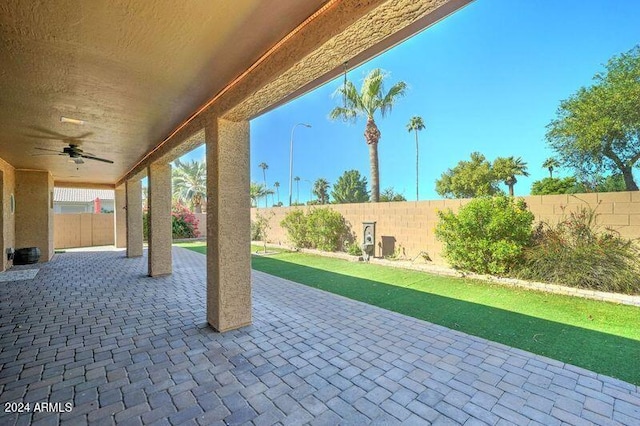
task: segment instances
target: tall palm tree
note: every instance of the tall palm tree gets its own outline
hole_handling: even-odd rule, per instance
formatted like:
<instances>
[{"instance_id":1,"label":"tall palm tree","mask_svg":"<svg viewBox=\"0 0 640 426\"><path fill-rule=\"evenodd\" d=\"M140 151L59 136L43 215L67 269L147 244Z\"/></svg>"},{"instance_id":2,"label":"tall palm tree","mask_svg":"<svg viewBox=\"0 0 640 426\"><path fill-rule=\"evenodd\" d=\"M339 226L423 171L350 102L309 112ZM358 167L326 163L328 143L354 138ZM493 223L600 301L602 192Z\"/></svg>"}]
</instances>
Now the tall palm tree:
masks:
<instances>
[{"instance_id":1,"label":"tall palm tree","mask_svg":"<svg viewBox=\"0 0 640 426\"><path fill-rule=\"evenodd\" d=\"M554 169L559 167L560 165L559 161L553 157L549 158L548 158L543 162L542 167L548 169L550 174L550 178L553 178L553 171Z\"/></svg>"},{"instance_id":2,"label":"tall palm tree","mask_svg":"<svg viewBox=\"0 0 640 426\"><path fill-rule=\"evenodd\" d=\"M294 180L296 183L297 190L296 197L296 204L300 203L299 202L299 181L302 179L298 176L297 175L294 179Z\"/></svg>"},{"instance_id":3,"label":"tall palm tree","mask_svg":"<svg viewBox=\"0 0 640 426\"><path fill-rule=\"evenodd\" d=\"M279 191L280 184L277 180L275 183L274 181L274 187L276 190L278 202L278 206L280 204Z\"/></svg>"},{"instance_id":4,"label":"tall palm tree","mask_svg":"<svg viewBox=\"0 0 640 426\"><path fill-rule=\"evenodd\" d=\"M378 202L380 191L379 179L378 144L381 134L374 120L375 112L380 111L381 118L385 116L392 108L397 99L405 95L407 85L403 82L396 83L385 93L383 82L389 74L381 69L373 69L365 78L359 92L351 81L345 81L344 85L337 89L337 93L341 95L344 100L344 105L333 109L330 113L330 119L344 118L355 122L358 116L366 117L367 121L364 136L369 149L369 154L371 181L371 202Z\"/></svg>"},{"instance_id":5,"label":"tall palm tree","mask_svg":"<svg viewBox=\"0 0 640 426\"><path fill-rule=\"evenodd\" d=\"M410 132L415 132L416 156L416 201L420 200L419 199L419 164L418 135L418 131L424 130L425 126L423 120L420 116L413 116L407 125L407 130Z\"/></svg>"},{"instance_id":6,"label":"tall palm tree","mask_svg":"<svg viewBox=\"0 0 640 426\"><path fill-rule=\"evenodd\" d=\"M317 196L320 204L327 204L329 199L328 188L329 190L329 182L323 178L318 178L314 183L313 190L313 194Z\"/></svg>"},{"instance_id":7,"label":"tall palm tree","mask_svg":"<svg viewBox=\"0 0 640 426\"><path fill-rule=\"evenodd\" d=\"M262 162L257 166L262 169L263 173L263 175L264 187L267 188L266 173L266 169L270 168L269 167L267 163L263 162ZM268 207L268 197L265 197L265 207Z\"/></svg>"},{"instance_id":8,"label":"tall palm tree","mask_svg":"<svg viewBox=\"0 0 640 426\"><path fill-rule=\"evenodd\" d=\"M195 213L202 213L202 204L206 197L206 166L205 161L201 162L194 160L184 163L177 159L172 170L172 175L173 193L179 199L190 203L192 208Z\"/></svg>"},{"instance_id":9,"label":"tall palm tree","mask_svg":"<svg viewBox=\"0 0 640 426\"><path fill-rule=\"evenodd\" d=\"M521 157L516 158L512 156L508 157L499 157L494 161L493 170L497 178L503 180L509 189L509 194L512 198L514 195L514 186L517 182L516 176L529 176L527 163L523 161Z\"/></svg>"}]
</instances>

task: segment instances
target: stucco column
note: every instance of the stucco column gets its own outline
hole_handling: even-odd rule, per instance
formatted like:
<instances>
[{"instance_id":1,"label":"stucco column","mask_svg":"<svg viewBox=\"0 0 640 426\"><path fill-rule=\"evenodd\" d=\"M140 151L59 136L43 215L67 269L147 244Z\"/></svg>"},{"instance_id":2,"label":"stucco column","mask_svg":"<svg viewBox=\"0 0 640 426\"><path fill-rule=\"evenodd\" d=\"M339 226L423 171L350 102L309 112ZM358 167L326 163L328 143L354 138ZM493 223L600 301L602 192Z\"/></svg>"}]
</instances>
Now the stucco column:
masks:
<instances>
[{"instance_id":1,"label":"stucco column","mask_svg":"<svg viewBox=\"0 0 640 426\"><path fill-rule=\"evenodd\" d=\"M170 164L153 163L148 168L148 177L149 215L148 224L149 228L148 243L148 272L149 276L158 276L172 274L172 258L171 254L172 244L171 193L171 168Z\"/></svg>"},{"instance_id":2,"label":"stucco column","mask_svg":"<svg viewBox=\"0 0 640 426\"><path fill-rule=\"evenodd\" d=\"M142 197L141 184L140 180L130 180L126 182L126 237L127 257L138 257L143 255L143 231L142 208Z\"/></svg>"},{"instance_id":3,"label":"stucco column","mask_svg":"<svg viewBox=\"0 0 640 426\"><path fill-rule=\"evenodd\" d=\"M205 128L207 169L207 321L215 329L222 332L246 326L252 323L251 288L250 228L249 165L249 121L235 122L213 119Z\"/></svg>"},{"instance_id":4,"label":"stucco column","mask_svg":"<svg viewBox=\"0 0 640 426\"><path fill-rule=\"evenodd\" d=\"M40 262L45 262L50 260L54 253L54 227L53 204L53 191L54 181L50 173L46 171L16 170L15 197L15 240L16 248L36 247L40 248Z\"/></svg>"},{"instance_id":5,"label":"stucco column","mask_svg":"<svg viewBox=\"0 0 640 426\"><path fill-rule=\"evenodd\" d=\"M122 248L126 247L127 230L126 229L126 190L125 185L115 188L114 195L114 244L116 248Z\"/></svg>"}]
</instances>

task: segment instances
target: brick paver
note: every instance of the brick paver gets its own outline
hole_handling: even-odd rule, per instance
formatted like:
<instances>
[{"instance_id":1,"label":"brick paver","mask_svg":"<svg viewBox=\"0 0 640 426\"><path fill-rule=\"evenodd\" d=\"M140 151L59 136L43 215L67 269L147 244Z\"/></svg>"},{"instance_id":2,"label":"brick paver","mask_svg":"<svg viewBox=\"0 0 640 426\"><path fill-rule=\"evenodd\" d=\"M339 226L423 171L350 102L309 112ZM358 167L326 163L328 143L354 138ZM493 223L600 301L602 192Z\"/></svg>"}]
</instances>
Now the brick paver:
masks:
<instances>
[{"instance_id":1,"label":"brick paver","mask_svg":"<svg viewBox=\"0 0 640 426\"><path fill-rule=\"evenodd\" d=\"M59 253L52 262L38 266L41 270L33 280L0 282L0 424L202 424L415 424L640 424L640 393L637 386L529 353L310 288L258 272L253 271L254 325L220 335L209 328L205 321L205 256L175 247L173 275L154 279L146 276L147 258L126 259L122 251ZM4 413L10 403L30 403L30 413Z\"/></svg>"}]
</instances>

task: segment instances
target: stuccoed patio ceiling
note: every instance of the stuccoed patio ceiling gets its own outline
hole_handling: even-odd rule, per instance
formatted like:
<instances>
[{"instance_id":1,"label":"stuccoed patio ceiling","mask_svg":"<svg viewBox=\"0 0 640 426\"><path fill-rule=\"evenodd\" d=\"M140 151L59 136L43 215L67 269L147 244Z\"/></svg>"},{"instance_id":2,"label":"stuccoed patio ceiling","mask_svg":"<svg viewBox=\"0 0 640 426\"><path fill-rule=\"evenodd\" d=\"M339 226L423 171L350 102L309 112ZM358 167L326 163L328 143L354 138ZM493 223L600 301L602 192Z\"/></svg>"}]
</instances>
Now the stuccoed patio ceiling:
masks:
<instances>
[{"instance_id":1,"label":"stuccoed patio ceiling","mask_svg":"<svg viewBox=\"0 0 640 426\"><path fill-rule=\"evenodd\" d=\"M4 0L0 6L0 157L19 169L49 170L58 184L103 184L112 186L140 173L148 160L158 160L149 154L179 128L184 131L153 155L163 155L196 132L198 123L185 127L180 126L211 99L227 90L240 75L244 79L225 106L232 109L230 119L245 119L305 92L339 73L345 60L354 66L467 4L471 0L194 0L190 1L160 0L147 1L133 0ZM115 161L111 164L88 160L79 166L64 156L35 148L60 151L70 143L76 144L86 152ZM81 125L61 121L61 116L85 122ZM259 68L251 68L275 50Z\"/></svg>"},{"instance_id":2,"label":"stuccoed patio ceiling","mask_svg":"<svg viewBox=\"0 0 640 426\"><path fill-rule=\"evenodd\" d=\"M17 168L50 170L57 180L114 183L139 159L207 100L259 58L262 54L326 2L322 0L233 0L158 1L120 0L23 1L9 0L0 3L0 129L0 156ZM113 164L86 161L78 167L61 156L32 156L41 153L36 147L60 150L75 137L87 135L78 141L82 150L113 160ZM61 116L86 121L81 126L60 121Z\"/></svg>"}]
</instances>

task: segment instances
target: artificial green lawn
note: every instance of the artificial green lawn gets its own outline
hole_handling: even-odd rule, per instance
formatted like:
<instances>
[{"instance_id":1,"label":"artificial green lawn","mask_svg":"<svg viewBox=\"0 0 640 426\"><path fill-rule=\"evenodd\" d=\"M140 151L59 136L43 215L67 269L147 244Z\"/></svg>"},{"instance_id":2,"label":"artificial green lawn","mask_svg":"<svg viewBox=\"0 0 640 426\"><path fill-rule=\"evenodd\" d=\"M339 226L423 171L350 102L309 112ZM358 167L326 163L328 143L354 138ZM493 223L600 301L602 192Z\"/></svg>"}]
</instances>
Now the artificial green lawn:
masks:
<instances>
[{"instance_id":1,"label":"artificial green lawn","mask_svg":"<svg viewBox=\"0 0 640 426\"><path fill-rule=\"evenodd\" d=\"M437 276L422 272L370 264L358 263L312 255L284 251L268 256L253 256L251 265L254 269L337 294L494 341L542 355L640 385L640 308L498 285L476 280ZM178 245L206 254L204 243L187 243ZM252 245L252 252L263 249Z\"/></svg>"}]
</instances>

